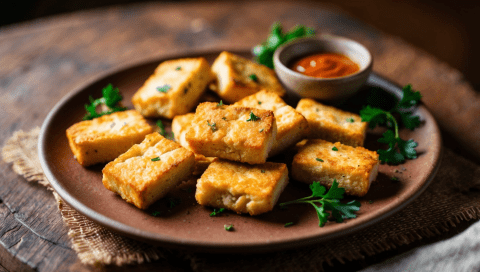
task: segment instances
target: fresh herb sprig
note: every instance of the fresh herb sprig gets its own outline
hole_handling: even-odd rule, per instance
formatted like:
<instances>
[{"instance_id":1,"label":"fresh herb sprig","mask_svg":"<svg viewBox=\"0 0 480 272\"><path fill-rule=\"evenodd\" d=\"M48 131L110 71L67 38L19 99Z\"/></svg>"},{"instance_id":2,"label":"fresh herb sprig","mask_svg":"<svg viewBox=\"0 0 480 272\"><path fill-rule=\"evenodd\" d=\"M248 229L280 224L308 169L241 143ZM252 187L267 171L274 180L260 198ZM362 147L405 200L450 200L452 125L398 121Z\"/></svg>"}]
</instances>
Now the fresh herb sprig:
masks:
<instances>
[{"instance_id":1,"label":"fresh herb sprig","mask_svg":"<svg viewBox=\"0 0 480 272\"><path fill-rule=\"evenodd\" d=\"M85 110L86 108L87 114L83 118L83 120L91 120L101 116L110 114L114 112L123 111L128 109L119 105L119 103L123 98L120 93L118 88L113 88L113 84L109 84L102 89L102 97L94 100L91 96L89 97L90 103L85 105ZM102 104L106 106L108 110L97 112L97 107Z\"/></svg>"},{"instance_id":2,"label":"fresh herb sprig","mask_svg":"<svg viewBox=\"0 0 480 272\"><path fill-rule=\"evenodd\" d=\"M401 99L391 110L387 111L382 109L369 106L369 105L365 107L359 112L363 122L369 122L369 127L373 128L379 125L384 125L389 128L378 141L379 142L389 145L387 149L381 149L377 150L381 162L393 165L397 165L402 163L407 159L413 159L417 158L417 153L415 149L418 145L414 140L402 140L399 135L399 124L394 115L398 114L404 126L409 129L413 130L420 125L420 121L419 116L414 116L413 113L414 108L419 102L422 96L418 91L413 91L411 85L407 85L402 89L403 95Z\"/></svg>"},{"instance_id":3,"label":"fresh herb sprig","mask_svg":"<svg viewBox=\"0 0 480 272\"><path fill-rule=\"evenodd\" d=\"M344 219L352 218L356 218L355 212L359 210L361 205L358 201L354 200L347 203L341 203L339 199L343 199L343 195L346 189L338 187L338 182L334 179L331 187L326 193L326 188L318 182L315 182L310 185L310 189L313 195L288 202L280 203L280 207L287 205L301 203L307 203L312 205L316 210L319 221L319 226L323 227L326 223L330 215L333 215L337 222L343 222ZM316 203L320 203L319 207Z\"/></svg>"},{"instance_id":4,"label":"fresh herb sprig","mask_svg":"<svg viewBox=\"0 0 480 272\"><path fill-rule=\"evenodd\" d=\"M266 66L273 69L274 67L273 60L273 56L276 49L281 45L287 42L298 38L314 36L315 32L312 28L308 28L302 25L298 25L286 33L283 33L282 27L280 23L274 23L271 28L271 31L266 41L254 47L252 51L254 55L257 62Z\"/></svg>"}]
</instances>

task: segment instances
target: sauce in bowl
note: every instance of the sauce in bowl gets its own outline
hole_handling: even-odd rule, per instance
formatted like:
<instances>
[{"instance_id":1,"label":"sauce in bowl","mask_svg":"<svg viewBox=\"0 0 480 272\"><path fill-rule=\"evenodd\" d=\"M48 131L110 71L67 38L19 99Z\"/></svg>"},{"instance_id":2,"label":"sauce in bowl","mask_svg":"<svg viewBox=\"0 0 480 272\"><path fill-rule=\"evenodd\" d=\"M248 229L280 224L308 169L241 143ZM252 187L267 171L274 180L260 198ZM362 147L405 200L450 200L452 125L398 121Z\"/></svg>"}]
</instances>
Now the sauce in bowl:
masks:
<instances>
[{"instance_id":1,"label":"sauce in bowl","mask_svg":"<svg viewBox=\"0 0 480 272\"><path fill-rule=\"evenodd\" d=\"M309 76L313 77L322 78L333 78L346 76L355 73L360 70L359 65L354 62L346 56L340 54L332 53L321 53L319 54L315 54L309 55L298 60L294 62L289 68L296 72Z\"/></svg>"}]
</instances>

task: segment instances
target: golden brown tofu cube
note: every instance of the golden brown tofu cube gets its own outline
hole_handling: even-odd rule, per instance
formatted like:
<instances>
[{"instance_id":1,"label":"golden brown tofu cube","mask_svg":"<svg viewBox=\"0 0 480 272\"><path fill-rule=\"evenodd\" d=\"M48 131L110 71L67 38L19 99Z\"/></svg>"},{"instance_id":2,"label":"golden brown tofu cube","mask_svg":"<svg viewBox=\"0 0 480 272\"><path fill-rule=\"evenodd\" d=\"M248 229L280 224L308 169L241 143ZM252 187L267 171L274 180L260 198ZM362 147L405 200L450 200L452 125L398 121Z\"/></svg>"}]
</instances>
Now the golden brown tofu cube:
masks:
<instances>
[{"instance_id":1,"label":"golden brown tofu cube","mask_svg":"<svg viewBox=\"0 0 480 272\"><path fill-rule=\"evenodd\" d=\"M161 63L156 69L154 73L133 96L132 102L136 110L146 117L159 117L172 118L176 115L185 114L192 110L198 102L199 98L205 91L207 86L215 77L207 61L203 58L184 58L182 59L168 60Z\"/></svg>"},{"instance_id":2,"label":"golden brown tofu cube","mask_svg":"<svg viewBox=\"0 0 480 272\"><path fill-rule=\"evenodd\" d=\"M251 215L256 215L267 212L272 210L282 192L288 183L288 170L285 164L269 162L261 165L251 165L234 162L219 160L211 164L197 182L195 198L200 205L229 209L238 213L248 213Z\"/></svg>"},{"instance_id":3,"label":"golden brown tofu cube","mask_svg":"<svg viewBox=\"0 0 480 272\"><path fill-rule=\"evenodd\" d=\"M290 106L286 104L278 94L270 91L263 90L244 98L232 105L235 106L250 107L274 111L277 127L277 134L275 142L269 154L269 157L276 155L287 149L298 142L303 139L308 128L308 123L304 116Z\"/></svg>"},{"instance_id":4,"label":"golden brown tofu cube","mask_svg":"<svg viewBox=\"0 0 480 272\"><path fill-rule=\"evenodd\" d=\"M265 163L276 137L277 129L274 115L272 111L252 108L227 106L209 102L199 104L196 110L195 117L192 121L192 125L188 127L185 135L185 139L189 146L195 153L203 155L207 157L217 157L235 161L244 162L251 164L261 164Z\"/></svg>"},{"instance_id":5,"label":"golden brown tofu cube","mask_svg":"<svg viewBox=\"0 0 480 272\"><path fill-rule=\"evenodd\" d=\"M152 204L164 196L173 188L188 178L192 173L194 165L194 153L172 141L165 138L158 133L155 132L146 136L144 141L139 144L133 146L126 152L112 162L108 163L102 171L103 175L102 182L107 189L120 195L123 199L141 209L146 209Z\"/></svg>"},{"instance_id":6,"label":"golden brown tofu cube","mask_svg":"<svg viewBox=\"0 0 480 272\"><path fill-rule=\"evenodd\" d=\"M232 103L257 92L262 89L266 89L275 92L281 96L285 95L285 91L278 80L274 71L267 67L237 55L224 51L217 57L212 66L212 71L217 75L217 84L214 90L222 99L228 103Z\"/></svg>"},{"instance_id":7,"label":"golden brown tofu cube","mask_svg":"<svg viewBox=\"0 0 480 272\"><path fill-rule=\"evenodd\" d=\"M185 137L186 132L189 125L191 125L194 118L194 113L187 113L189 114L175 116L172 121L172 132L174 133L175 141L180 144L184 147L190 149L188 142L186 142ZM218 159L215 157L206 157L200 154L195 154L195 169L192 175L201 175L205 171L209 164Z\"/></svg>"},{"instance_id":8,"label":"golden brown tofu cube","mask_svg":"<svg viewBox=\"0 0 480 272\"><path fill-rule=\"evenodd\" d=\"M338 143L333 143L319 139L309 139L300 149L294 157L292 164L292 178L298 181L308 183L319 182L323 185L329 187L332 185L334 178L339 183L339 187L345 188L345 192L350 195L360 196L364 196L368 191L372 182L377 178L379 162L377 152L368 150L362 147L354 147Z\"/></svg>"},{"instance_id":9,"label":"golden brown tofu cube","mask_svg":"<svg viewBox=\"0 0 480 272\"><path fill-rule=\"evenodd\" d=\"M313 139L323 139L332 142L336 142L338 141L344 144L352 146L363 146L367 128L367 123L361 121L361 117L359 115L341 110L331 106L327 106L311 99L301 99L295 109L302 114L307 119L309 126L309 132L307 137Z\"/></svg>"},{"instance_id":10,"label":"golden brown tofu cube","mask_svg":"<svg viewBox=\"0 0 480 272\"><path fill-rule=\"evenodd\" d=\"M73 125L66 130L66 134L69 142L70 147L76 159L81 165L85 166L112 161L121 154L127 151L133 145L141 142L145 136L153 131L151 127L142 116L134 110L117 112L99 117L92 120L82 121Z\"/></svg>"}]
</instances>

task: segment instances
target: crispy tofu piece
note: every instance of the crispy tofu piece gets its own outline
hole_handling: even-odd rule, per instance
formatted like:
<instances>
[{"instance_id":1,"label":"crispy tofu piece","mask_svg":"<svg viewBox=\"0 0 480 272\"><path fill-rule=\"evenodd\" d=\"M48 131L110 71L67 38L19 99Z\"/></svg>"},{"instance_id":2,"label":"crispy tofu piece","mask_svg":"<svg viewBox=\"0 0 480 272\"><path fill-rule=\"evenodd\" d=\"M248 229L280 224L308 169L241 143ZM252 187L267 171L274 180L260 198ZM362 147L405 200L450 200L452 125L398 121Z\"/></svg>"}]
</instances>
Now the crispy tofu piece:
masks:
<instances>
[{"instance_id":1,"label":"crispy tofu piece","mask_svg":"<svg viewBox=\"0 0 480 272\"><path fill-rule=\"evenodd\" d=\"M207 86L215 77L207 61L203 58L184 58L182 59L168 60L161 63L156 69L153 75L150 76L139 90L133 95L132 102L136 110L146 117L163 117L171 119L176 115L185 114L192 110L198 102L199 99L206 89Z\"/></svg>"},{"instance_id":2,"label":"crispy tofu piece","mask_svg":"<svg viewBox=\"0 0 480 272\"><path fill-rule=\"evenodd\" d=\"M281 96L285 96L285 91L278 80L274 71L270 68L234 54L224 51L217 57L212 66L212 71L217 75L217 85L213 89L222 99L228 103L232 103L257 92L262 89L266 89L275 92Z\"/></svg>"},{"instance_id":3,"label":"crispy tofu piece","mask_svg":"<svg viewBox=\"0 0 480 272\"><path fill-rule=\"evenodd\" d=\"M211 164L197 182L195 198L200 205L229 209L238 213L248 213L251 215L256 215L267 212L272 210L282 192L288 183L288 170L286 164L269 162L261 165L251 165L234 162L219 160Z\"/></svg>"},{"instance_id":4,"label":"crispy tofu piece","mask_svg":"<svg viewBox=\"0 0 480 272\"><path fill-rule=\"evenodd\" d=\"M178 115L173 118L172 123L172 132L174 133L175 141L184 147L190 149L188 142L185 140L185 136L187 129L187 127L191 125L194 118L194 113L188 113L184 115ZM193 171L193 175L201 175L207 168L210 163L217 160L217 157L206 157L200 154L195 154L195 170Z\"/></svg>"},{"instance_id":5,"label":"crispy tofu piece","mask_svg":"<svg viewBox=\"0 0 480 272\"><path fill-rule=\"evenodd\" d=\"M273 111L276 120L277 128L277 134L275 142L269 154L269 157L276 155L287 149L298 142L303 139L308 128L308 123L304 116L298 112L293 108L285 103L279 95L273 92L263 90L244 98L232 105L235 106L239 106L263 109Z\"/></svg>"},{"instance_id":6,"label":"crispy tofu piece","mask_svg":"<svg viewBox=\"0 0 480 272\"><path fill-rule=\"evenodd\" d=\"M82 121L73 125L66 130L66 133L70 147L76 159L81 165L85 166L112 161L121 154L127 151L133 145L141 142L147 134L152 133L153 129L139 113L134 110L117 112L90 120Z\"/></svg>"},{"instance_id":7,"label":"crispy tofu piece","mask_svg":"<svg viewBox=\"0 0 480 272\"><path fill-rule=\"evenodd\" d=\"M363 146L367 128L367 123L361 121L361 117L359 115L341 110L331 106L324 105L314 100L304 98L306 99L301 99L297 105L296 110L302 114L307 119L309 126L308 138L314 139L319 138L332 142L336 142L338 141L344 144L352 146Z\"/></svg>"},{"instance_id":8,"label":"crispy tofu piece","mask_svg":"<svg viewBox=\"0 0 480 272\"><path fill-rule=\"evenodd\" d=\"M193 119L185 134L185 140L194 152L209 157L215 157L252 164L261 164L265 163L276 137L277 129L275 118L272 111L245 107L221 106L217 103L206 102L200 104L197 108Z\"/></svg>"},{"instance_id":9,"label":"crispy tofu piece","mask_svg":"<svg viewBox=\"0 0 480 272\"><path fill-rule=\"evenodd\" d=\"M126 152L112 162L108 163L102 171L103 175L102 182L107 189L120 195L123 199L141 209L147 209L150 205L166 195L169 191L183 181L190 177L192 173L194 165L194 154L189 150L172 141L165 138L158 133L154 132L146 136L142 142L133 146Z\"/></svg>"},{"instance_id":10,"label":"crispy tofu piece","mask_svg":"<svg viewBox=\"0 0 480 272\"><path fill-rule=\"evenodd\" d=\"M308 183L319 182L323 185L329 187L332 185L334 178L339 183L339 187L345 188L345 192L350 195L360 196L364 196L368 191L372 182L376 179L378 173L379 161L377 152L368 150L362 147L353 147L339 143L333 143L319 139L309 139L300 149L294 157L291 170L293 179L302 182Z\"/></svg>"}]
</instances>

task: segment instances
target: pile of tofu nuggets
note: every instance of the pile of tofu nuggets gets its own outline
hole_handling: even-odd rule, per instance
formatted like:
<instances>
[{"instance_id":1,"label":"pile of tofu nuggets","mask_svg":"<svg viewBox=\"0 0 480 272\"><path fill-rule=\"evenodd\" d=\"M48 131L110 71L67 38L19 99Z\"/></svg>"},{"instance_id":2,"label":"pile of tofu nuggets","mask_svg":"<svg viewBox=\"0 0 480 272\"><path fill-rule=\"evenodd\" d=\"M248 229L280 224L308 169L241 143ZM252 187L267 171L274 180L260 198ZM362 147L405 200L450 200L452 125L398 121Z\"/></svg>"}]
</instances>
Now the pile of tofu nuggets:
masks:
<instances>
[{"instance_id":1,"label":"pile of tofu nuggets","mask_svg":"<svg viewBox=\"0 0 480 272\"><path fill-rule=\"evenodd\" d=\"M183 181L196 175L197 179L195 198L200 205L229 209L238 213L261 214L272 210L289 179L287 164L267 161L267 159L294 147L298 150L292 161L290 175L294 181L309 183L317 181L329 188L335 178L349 195L364 196L377 175L379 162L377 153L363 148L367 125L358 115L327 106L310 99L301 99L295 110L281 99L285 93L273 70L244 58L228 52L221 52L211 67L204 58L188 58L163 61L133 97L132 102L135 109L110 114L88 121L82 121L71 126L66 132L70 146L78 162L84 166L108 162L103 170L103 183L106 188L120 195L123 199L141 209L146 209ZM167 139L154 130L144 118L171 118L175 141ZM197 103L208 88L217 93L222 101Z\"/></svg>"}]
</instances>

